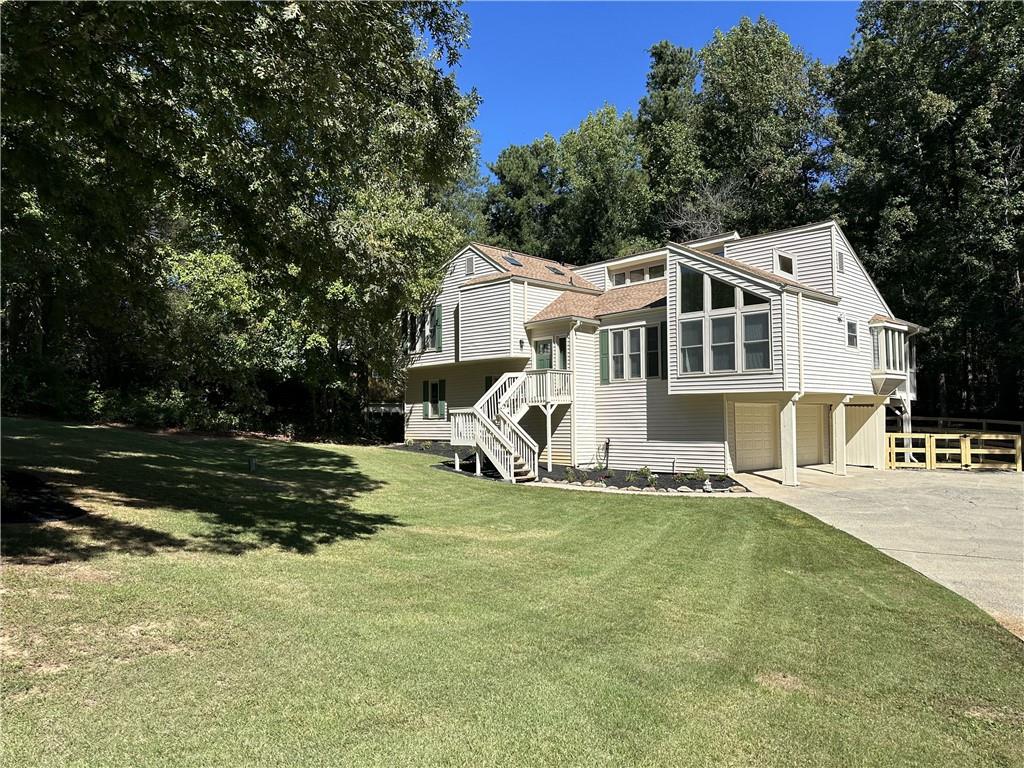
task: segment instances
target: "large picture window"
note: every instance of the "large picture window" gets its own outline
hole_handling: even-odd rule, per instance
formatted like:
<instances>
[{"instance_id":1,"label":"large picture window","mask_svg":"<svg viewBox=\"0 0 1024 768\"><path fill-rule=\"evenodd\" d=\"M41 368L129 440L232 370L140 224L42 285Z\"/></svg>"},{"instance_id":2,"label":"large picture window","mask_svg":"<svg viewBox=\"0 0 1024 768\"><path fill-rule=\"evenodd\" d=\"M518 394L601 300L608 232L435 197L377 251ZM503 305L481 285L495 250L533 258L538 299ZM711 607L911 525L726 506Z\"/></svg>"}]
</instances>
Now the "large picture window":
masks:
<instances>
[{"instance_id":1,"label":"large picture window","mask_svg":"<svg viewBox=\"0 0 1024 768\"><path fill-rule=\"evenodd\" d=\"M679 271L679 319L677 340L678 354L678 375L706 373L711 374L741 373L771 370L773 364L771 350L771 299L680 264Z\"/></svg>"}]
</instances>

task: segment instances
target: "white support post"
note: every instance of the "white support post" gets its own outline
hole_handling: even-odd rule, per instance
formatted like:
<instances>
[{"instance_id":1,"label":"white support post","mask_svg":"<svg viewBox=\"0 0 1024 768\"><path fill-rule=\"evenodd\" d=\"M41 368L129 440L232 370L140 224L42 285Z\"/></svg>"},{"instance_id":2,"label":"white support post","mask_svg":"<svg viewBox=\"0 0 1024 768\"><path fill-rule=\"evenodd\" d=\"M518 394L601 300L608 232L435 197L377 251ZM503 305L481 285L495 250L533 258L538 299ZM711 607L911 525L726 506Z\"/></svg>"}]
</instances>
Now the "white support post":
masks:
<instances>
[{"instance_id":1,"label":"white support post","mask_svg":"<svg viewBox=\"0 0 1024 768\"><path fill-rule=\"evenodd\" d=\"M783 475L783 485L790 486L798 486L797 467L796 413L796 400L790 399L785 402L781 408L780 419L781 456Z\"/></svg>"},{"instance_id":2,"label":"white support post","mask_svg":"<svg viewBox=\"0 0 1024 768\"><path fill-rule=\"evenodd\" d=\"M831 414L832 453L833 473L838 476L846 476L847 472L846 453L846 403L849 398L845 397L833 406Z\"/></svg>"},{"instance_id":3,"label":"white support post","mask_svg":"<svg viewBox=\"0 0 1024 768\"><path fill-rule=\"evenodd\" d=\"M461 471L460 464L460 458L458 453L456 450L454 457L454 463L456 471Z\"/></svg>"},{"instance_id":4,"label":"white support post","mask_svg":"<svg viewBox=\"0 0 1024 768\"><path fill-rule=\"evenodd\" d=\"M481 466L481 456L478 448L475 452L475 475L479 477L482 475Z\"/></svg>"},{"instance_id":5,"label":"white support post","mask_svg":"<svg viewBox=\"0 0 1024 768\"><path fill-rule=\"evenodd\" d=\"M552 437L551 420L551 416L555 406L549 403L543 407L546 419L546 443L547 469L548 473L552 471L552 448L551 443Z\"/></svg>"}]
</instances>

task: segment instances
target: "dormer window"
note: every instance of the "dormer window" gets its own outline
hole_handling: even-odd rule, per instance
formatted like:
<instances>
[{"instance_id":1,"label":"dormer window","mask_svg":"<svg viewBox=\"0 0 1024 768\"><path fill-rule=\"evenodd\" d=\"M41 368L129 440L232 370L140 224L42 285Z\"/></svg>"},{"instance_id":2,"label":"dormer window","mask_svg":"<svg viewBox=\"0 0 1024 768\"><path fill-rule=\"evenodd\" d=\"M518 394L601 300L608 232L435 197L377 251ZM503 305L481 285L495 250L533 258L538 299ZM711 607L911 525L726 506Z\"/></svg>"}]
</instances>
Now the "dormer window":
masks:
<instances>
[{"instance_id":1,"label":"dormer window","mask_svg":"<svg viewBox=\"0 0 1024 768\"><path fill-rule=\"evenodd\" d=\"M471 252L466 254L465 259L465 274L468 276L473 275L475 271L475 263L474 254Z\"/></svg>"}]
</instances>

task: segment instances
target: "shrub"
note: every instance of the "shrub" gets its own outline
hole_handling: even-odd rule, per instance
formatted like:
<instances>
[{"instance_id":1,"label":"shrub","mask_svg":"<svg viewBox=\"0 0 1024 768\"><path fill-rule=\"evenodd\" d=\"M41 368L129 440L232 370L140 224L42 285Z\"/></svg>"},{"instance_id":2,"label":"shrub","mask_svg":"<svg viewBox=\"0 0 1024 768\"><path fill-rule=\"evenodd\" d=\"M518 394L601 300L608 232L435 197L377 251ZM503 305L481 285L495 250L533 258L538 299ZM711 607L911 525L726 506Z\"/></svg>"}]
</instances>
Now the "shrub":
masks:
<instances>
[{"instance_id":1,"label":"shrub","mask_svg":"<svg viewBox=\"0 0 1024 768\"><path fill-rule=\"evenodd\" d=\"M566 480L570 482L582 482L588 479L588 473L583 469L573 466L568 466L565 471Z\"/></svg>"},{"instance_id":2,"label":"shrub","mask_svg":"<svg viewBox=\"0 0 1024 768\"><path fill-rule=\"evenodd\" d=\"M708 478L706 471L702 467L698 467L695 471L688 476L688 479L697 481L701 483L705 482Z\"/></svg>"},{"instance_id":3,"label":"shrub","mask_svg":"<svg viewBox=\"0 0 1024 768\"><path fill-rule=\"evenodd\" d=\"M681 472L673 475L671 480L677 485L682 485L686 484L690 476L686 473Z\"/></svg>"},{"instance_id":4,"label":"shrub","mask_svg":"<svg viewBox=\"0 0 1024 768\"><path fill-rule=\"evenodd\" d=\"M658 479L658 475L652 472L648 466L644 466L634 471L629 472L626 477L626 481L631 485L636 485L640 484L650 486L656 486Z\"/></svg>"}]
</instances>

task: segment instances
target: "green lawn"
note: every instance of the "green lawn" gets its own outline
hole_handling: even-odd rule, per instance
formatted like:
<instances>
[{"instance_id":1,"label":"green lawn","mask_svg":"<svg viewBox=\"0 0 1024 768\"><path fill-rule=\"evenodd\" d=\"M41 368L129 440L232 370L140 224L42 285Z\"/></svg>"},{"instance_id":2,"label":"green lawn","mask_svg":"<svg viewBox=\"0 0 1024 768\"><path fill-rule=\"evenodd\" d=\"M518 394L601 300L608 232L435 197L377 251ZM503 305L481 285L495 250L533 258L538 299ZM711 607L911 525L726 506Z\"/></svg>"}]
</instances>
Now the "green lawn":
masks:
<instances>
[{"instance_id":1,"label":"green lawn","mask_svg":"<svg viewBox=\"0 0 1024 768\"><path fill-rule=\"evenodd\" d=\"M425 765L779 765L1020 765L1024 758L1024 645L969 603L857 541L792 509L766 500L633 497L512 487L437 471L427 456L383 449L162 436L129 430L7 419L3 421L3 463L35 470L64 485L90 514L74 522L3 528L3 761L4 766ZM245 472L249 454L258 456L258 474Z\"/></svg>"}]
</instances>

